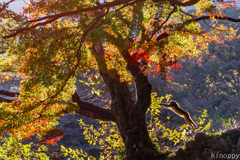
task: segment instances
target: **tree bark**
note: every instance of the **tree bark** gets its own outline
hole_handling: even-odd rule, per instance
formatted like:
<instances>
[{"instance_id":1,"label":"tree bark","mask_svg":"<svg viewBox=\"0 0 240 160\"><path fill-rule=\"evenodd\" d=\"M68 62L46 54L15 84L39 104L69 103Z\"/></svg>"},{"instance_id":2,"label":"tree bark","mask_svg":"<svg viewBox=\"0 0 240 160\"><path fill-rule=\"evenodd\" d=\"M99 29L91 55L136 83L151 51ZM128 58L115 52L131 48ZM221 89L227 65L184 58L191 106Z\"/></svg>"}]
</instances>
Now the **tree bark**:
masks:
<instances>
[{"instance_id":1,"label":"tree bark","mask_svg":"<svg viewBox=\"0 0 240 160\"><path fill-rule=\"evenodd\" d=\"M112 120L116 123L124 142L126 151L127 159L130 160L144 160L149 159L153 160L162 159L166 156L161 154L160 154L155 147L150 138L146 126L145 118L146 108L150 106L151 97L148 95L152 88L150 84L145 84L142 88L149 90L149 92L141 93L141 96L145 96L145 100L141 99L136 103L132 100L131 95L126 82L120 82L119 77L111 78L108 74L101 73L105 80L106 81L110 81L112 82L109 87L113 89L114 93L112 93L114 98L111 105L110 115ZM140 106L147 105L145 108ZM146 103L147 100L147 104Z\"/></svg>"},{"instance_id":2,"label":"tree bark","mask_svg":"<svg viewBox=\"0 0 240 160\"><path fill-rule=\"evenodd\" d=\"M126 155L128 160L143 160L150 159L152 160L163 159L167 156L159 153L157 149L150 139L146 126L145 117L146 112L151 103L151 93L152 87L148 80L147 76L143 74L143 73L139 67L140 63L139 62L135 62L127 65L127 68L136 79L135 80L137 91L136 93L138 98L135 104L133 100L127 82L120 82L120 77L117 73L117 70L112 69L107 71L106 62L103 56L103 50L97 50L93 48L93 51L99 67L101 75L109 90L112 100L111 108L110 113L111 120L115 122L120 132L122 138L125 145ZM128 51L122 53L125 59L129 58L130 55ZM137 63L137 66L133 65Z\"/></svg>"},{"instance_id":3,"label":"tree bark","mask_svg":"<svg viewBox=\"0 0 240 160\"><path fill-rule=\"evenodd\" d=\"M132 111L125 115L123 115L119 114L118 110L114 111L110 113L115 116L117 120L116 122L121 135L123 139L125 145L126 155L128 160L145 160L149 159L154 160L164 159L166 156L159 153L155 146L152 142L148 134L147 127L146 129L145 115L143 114L139 114L136 110L132 110Z\"/></svg>"}]
</instances>

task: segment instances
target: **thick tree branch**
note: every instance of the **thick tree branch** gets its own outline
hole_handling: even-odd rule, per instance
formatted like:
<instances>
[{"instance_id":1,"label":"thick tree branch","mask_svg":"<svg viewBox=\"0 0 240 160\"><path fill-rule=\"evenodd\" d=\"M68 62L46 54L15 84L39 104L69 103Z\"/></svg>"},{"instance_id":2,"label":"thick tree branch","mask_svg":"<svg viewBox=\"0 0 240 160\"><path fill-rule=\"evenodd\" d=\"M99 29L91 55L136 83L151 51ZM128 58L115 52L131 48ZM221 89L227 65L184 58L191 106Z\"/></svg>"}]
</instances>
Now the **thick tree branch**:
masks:
<instances>
[{"instance_id":1,"label":"thick tree branch","mask_svg":"<svg viewBox=\"0 0 240 160\"><path fill-rule=\"evenodd\" d=\"M110 112L110 110L108 109L101 108L91 103L87 102L83 102L77 93L75 92L72 96L72 101L77 103L79 107L80 108L76 110L76 113L78 113L87 117L93 118L95 119L99 119L105 121L111 121Z\"/></svg>"},{"instance_id":2,"label":"thick tree branch","mask_svg":"<svg viewBox=\"0 0 240 160\"><path fill-rule=\"evenodd\" d=\"M95 56L100 72L100 73L104 80L109 90L111 96L113 100L117 98L120 98L121 94L120 93L124 94L124 99L127 101L131 101L132 104L133 102L133 100L132 100L130 91L126 83L124 82L120 83L120 78L116 70L114 69L112 69L108 70L107 68L106 61L103 55L104 55L104 51L101 41L96 48L92 48L92 50Z\"/></svg>"},{"instance_id":3,"label":"thick tree branch","mask_svg":"<svg viewBox=\"0 0 240 160\"><path fill-rule=\"evenodd\" d=\"M76 92L75 93L72 97L72 101L77 103L79 107L76 111L76 113L78 113L87 117L90 117L95 119L99 119L105 121L111 121L110 114L110 110L102 108L99 107L91 103L87 102L83 102ZM14 97L18 95L20 94L16 92L10 92L2 90L0 90L0 94L7 96ZM8 98L6 98L0 97L0 102L5 102L10 103L17 100L6 99Z\"/></svg>"},{"instance_id":4,"label":"thick tree branch","mask_svg":"<svg viewBox=\"0 0 240 160\"><path fill-rule=\"evenodd\" d=\"M132 62L127 65L127 68L133 76L135 80L137 92L137 102L133 109L137 109L140 113L145 114L147 110L150 105L151 101L151 93L152 87L148 80L147 75L144 75L143 71L138 67L141 65L141 64L134 59L132 59L136 61L137 62ZM126 52L122 54L126 60L130 57L130 55L128 51L124 51ZM146 65L145 63L144 65Z\"/></svg>"},{"instance_id":5,"label":"thick tree branch","mask_svg":"<svg viewBox=\"0 0 240 160\"><path fill-rule=\"evenodd\" d=\"M76 113L78 113L87 117L92 117L90 118L98 119L106 121L111 121L110 114L110 110L102 108L99 107L91 103L87 102L83 102L76 92L75 93L72 97L72 101L77 103L79 107L80 108L76 110ZM15 92L11 92L3 90L0 90L0 94L3 95L7 96L14 97L19 95L19 93ZM0 97L0 102L5 102L10 103L17 100L6 99L8 98L6 98Z\"/></svg>"},{"instance_id":6,"label":"thick tree branch","mask_svg":"<svg viewBox=\"0 0 240 160\"><path fill-rule=\"evenodd\" d=\"M113 75L112 76L108 75L110 71L108 71L105 58L103 56L103 51L104 53L103 47L101 43L99 43L99 46L94 48L94 46L92 49L93 53L95 56L95 58L97 62L99 69L99 71L104 81L107 86L109 91L112 98L113 100L116 97L115 92L114 86L115 84L116 83Z\"/></svg>"},{"instance_id":7,"label":"thick tree branch","mask_svg":"<svg viewBox=\"0 0 240 160\"><path fill-rule=\"evenodd\" d=\"M107 69L106 60L104 57L104 51L101 41L98 45L99 46L94 46L92 49L94 57L95 56L99 69L101 75L109 90L110 94L112 98L111 109L111 119L116 122L118 122L122 120L123 124L128 122L128 111L130 111L134 103L132 99L130 91L127 82L120 82L120 77L117 70L115 69ZM121 115L123 116L118 116Z\"/></svg>"}]
</instances>

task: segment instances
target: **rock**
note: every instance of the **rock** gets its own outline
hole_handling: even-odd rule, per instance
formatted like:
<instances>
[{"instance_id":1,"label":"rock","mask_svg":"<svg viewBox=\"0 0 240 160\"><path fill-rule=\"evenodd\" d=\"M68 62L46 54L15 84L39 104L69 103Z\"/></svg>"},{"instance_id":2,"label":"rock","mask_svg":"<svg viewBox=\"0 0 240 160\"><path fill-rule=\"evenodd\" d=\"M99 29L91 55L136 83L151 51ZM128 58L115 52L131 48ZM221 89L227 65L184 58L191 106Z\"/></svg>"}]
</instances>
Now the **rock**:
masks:
<instances>
[{"instance_id":1,"label":"rock","mask_svg":"<svg viewBox=\"0 0 240 160\"><path fill-rule=\"evenodd\" d=\"M188 153L184 150L181 148L179 148L176 152L176 155L173 157L180 160L180 159L189 160L188 155Z\"/></svg>"},{"instance_id":2,"label":"rock","mask_svg":"<svg viewBox=\"0 0 240 160\"><path fill-rule=\"evenodd\" d=\"M190 140L192 141L188 141L186 144L186 151L194 151L203 149L203 145L201 143L194 141L196 140Z\"/></svg>"},{"instance_id":3,"label":"rock","mask_svg":"<svg viewBox=\"0 0 240 160\"><path fill-rule=\"evenodd\" d=\"M190 160L195 160L200 159L201 155L201 152L199 151L188 151L188 156L189 154L188 158L189 156Z\"/></svg>"},{"instance_id":4,"label":"rock","mask_svg":"<svg viewBox=\"0 0 240 160\"><path fill-rule=\"evenodd\" d=\"M240 149L240 136L238 139L238 143L237 143L236 147Z\"/></svg>"},{"instance_id":5,"label":"rock","mask_svg":"<svg viewBox=\"0 0 240 160\"><path fill-rule=\"evenodd\" d=\"M208 139L209 139L209 136L207 134L203 133L197 133L195 136L195 141L201 143L202 144L206 144Z\"/></svg>"},{"instance_id":6,"label":"rock","mask_svg":"<svg viewBox=\"0 0 240 160\"><path fill-rule=\"evenodd\" d=\"M237 145L239 137L240 137L240 128L234 128L236 129L227 130L226 132L222 133L222 138L225 139L230 139L234 145Z\"/></svg>"},{"instance_id":7,"label":"rock","mask_svg":"<svg viewBox=\"0 0 240 160\"><path fill-rule=\"evenodd\" d=\"M233 149L231 153L232 157L232 159L240 160L240 148L238 149ZM233 158L233 156L234 156L234 157Z\"/></svg>"},{"instance_id":8,"label":"rock","mask_svg":"<svg viewBox=\"0 0 240 160\"><path fill-rule=\"evenodd\" d=\"M229 130L222 135L224 136L209 137L207 134L203 133L197 133L195 136L195 140L192 140L186 143L185 147L187 148L184 151L181 147L176 151L176 155L172 157L167 158L167 160L226 160L231 159L240 160L240 138L238 133L240 132L240 128L236 129Z\"/></svg>"},{"instance_id":9,"label":"rock","mask_svg":"<svg viewBox=\"0 0 240 160\"><path fill-rule=\"evenodd\" d=\"M219 151L214 151L208 152L210 151L204 151L202 154L202 160L214 160L212 159L217 160L223 160L217 157L221 152Z\"/></svg>"},{"instance_id":10,"label":"rock","mask_svg":"<svg viewBox=\"0 0 240 160\"><path fill-rule=\"evenodd\" d=\"M221 153L226 154L230 153L231 152L231 148L223 138L218 136L219 137L213 137L208 140L207 143L208 148L214 151L221 151Z\"/></svg>"}]
</instances>

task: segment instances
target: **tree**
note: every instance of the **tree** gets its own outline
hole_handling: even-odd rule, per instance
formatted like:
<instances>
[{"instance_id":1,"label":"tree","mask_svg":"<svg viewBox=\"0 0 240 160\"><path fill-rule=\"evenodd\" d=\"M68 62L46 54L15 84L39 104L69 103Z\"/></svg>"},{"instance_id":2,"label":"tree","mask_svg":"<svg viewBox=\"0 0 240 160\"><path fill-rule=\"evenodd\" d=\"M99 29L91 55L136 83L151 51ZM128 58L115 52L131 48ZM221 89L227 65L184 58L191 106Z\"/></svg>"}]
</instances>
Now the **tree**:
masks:
<instances>
[{"instance_id":1,"label":"tree","mask_svg":"<svg viewBox=\"0 0 240 160\"><path fill-rule=\"evenodd\" d=\"M44 1L30 2L19 15L6 7L13 0L7 3L1 4L2 21L0 45L2 49L7 49L6 54L7 58L2 57L1 70L10 72L21 78L19 101L14 101L10 103L1 103L1 119L0 133L6 132L19 139L27 138L37 133L43 133L53 128L55 119L63 114L76 112L89 117L106 121L112 121L116 123L124 143L126 151L127 159L164 159L166 155L159 153L149 137L146 127L145 114L151 103L151 94L152 86L148 80L148 74L165 74L165 80L169 78L167 73L170 67L179 68L177 60L181 57L186 55L190 56L199 52L197 47L220 38L212 32L205 33L199 29L198 22L210 19L216 23L218 19L239 22L240 20L221 15L218 7L208 0L192 0L185 2L173 0L154 0L150 1L136 0L130 0L122 1L118 0L101 2L97 1ZM92 103L82 101L76 90L75 82L78 75L85 75L89 68L96 70L89 81L102 79L106 85L111 96L111 109L102 108ZM137 100L134 102L128 86L133 80L135 84ZM198 9L195 15L184 12L183 7L194 5ZM225 28L220 26L221 30Z\"/></svg>"}]
</instances>

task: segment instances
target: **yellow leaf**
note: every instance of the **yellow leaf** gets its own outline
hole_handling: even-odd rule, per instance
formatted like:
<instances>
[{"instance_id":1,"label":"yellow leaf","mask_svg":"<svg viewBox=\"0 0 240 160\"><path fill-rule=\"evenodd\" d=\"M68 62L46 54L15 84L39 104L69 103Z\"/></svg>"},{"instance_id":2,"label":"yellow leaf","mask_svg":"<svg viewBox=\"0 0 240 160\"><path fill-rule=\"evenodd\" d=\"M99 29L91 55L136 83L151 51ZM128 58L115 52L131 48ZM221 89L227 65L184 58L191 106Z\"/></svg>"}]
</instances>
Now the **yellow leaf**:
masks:
<instances>
[{"instance_id":1,"label":"yellow leaf","mask_svg":"<svg viewBox=\"0 0 240 160\"><path fill-rule=\"evenodd\" d=\"M92 78L90 77L89 76L88 81L92 82Z\"/></svg>"}]
</instances>

